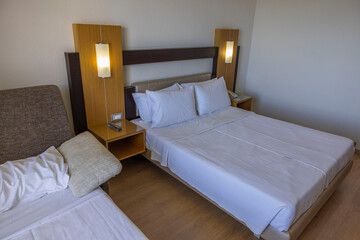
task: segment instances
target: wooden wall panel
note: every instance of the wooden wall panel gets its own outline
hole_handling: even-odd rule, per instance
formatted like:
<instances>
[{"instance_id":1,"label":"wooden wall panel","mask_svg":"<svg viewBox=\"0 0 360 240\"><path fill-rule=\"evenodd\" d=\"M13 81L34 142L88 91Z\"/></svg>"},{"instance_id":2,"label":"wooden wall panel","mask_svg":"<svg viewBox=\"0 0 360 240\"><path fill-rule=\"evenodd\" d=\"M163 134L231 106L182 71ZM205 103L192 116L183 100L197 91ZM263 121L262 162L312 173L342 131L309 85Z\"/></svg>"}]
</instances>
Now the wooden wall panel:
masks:
<instances>
[{"instance_id":1,"label":"wooden wall panel","mask_svg":"<svg viewBox=\"0 0 360 240\"><path fill-rule=\"evenodd\" d=\"M227 87L228 90L233 90L235 73L235 70L237 66L236 63L237 50L238 42L239 30L237 29L215 29L215 35L214 46L218 47L218 52L217 73L217 77L219 77L223 76L225 80ZM229 64L225 64L226 41L234 41L233 54L232 63Z\"/></svg>"},{"instance_id":2,"label":"wooden wall panel","mask_svg":"<svg viewBox=\"0 0 360 240\"><path fill-rule=\"evenodd\" d=\"M106 86L106 99L108 114L108 119L110 119L110 115L115 113L122 112L124 113L124 95L123 91L124 83L123 78L121 26L96 25L80 24L73 24L73 30L75 46L75 51L79 53L83 87L87 124L88 127L106 123L106 107L105 102L104 79ZM109 43L110 53L110 59L111 77L103 79L98 77L97 72L96 54L95 49L95 44L101 42L101 34L102 36L102 42Z\"/></svg>"},{"instance_id":3,"label":"wooden wall panel","mask_svg":"<svg viewBox=\"0 0 360 240\"><path fill-rule=\"evenodd\" d=\"M108 118L110 122L110 115L116 113L123 112L123 118L125 118L124 88L123 69L122 41L121 34L121 26L113 26L105 25L101 27L102 31L102 38L104 43L110 43L109 49L110 53L111 74L111 78L106 78L106 84L108 111Z\"/></svg>"}]
</instances>

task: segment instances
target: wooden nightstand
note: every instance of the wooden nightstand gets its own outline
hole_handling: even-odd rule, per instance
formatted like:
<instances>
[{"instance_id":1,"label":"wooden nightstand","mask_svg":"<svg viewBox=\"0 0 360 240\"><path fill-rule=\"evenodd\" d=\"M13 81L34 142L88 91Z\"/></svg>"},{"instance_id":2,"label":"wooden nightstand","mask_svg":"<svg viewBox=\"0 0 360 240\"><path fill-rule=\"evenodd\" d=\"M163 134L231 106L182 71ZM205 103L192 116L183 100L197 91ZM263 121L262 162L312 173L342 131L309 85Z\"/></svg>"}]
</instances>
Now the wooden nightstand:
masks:
<instances>
[{"instance_id":1,"label":"wooden nightstand","mask_svg":"<svg viewBox=\"0 0 360 240\"><path fill-rule=\"evenodd\" d=\"M240 100L236 101L231 100L231 106L240 108L245 110L250 111L252 110L252 102L253 98L251 96L243 95L239 95L238 99Z\"/></svg>"},{"instance_id":2,"label":"wooden nightstand","mask_svg":"<svg viewBox=\"0 0 360 240\"><path fill-rule=\"evenodd\" d=\"M117 131L109 127L105 124L89 127L89 131L94 134L95 137L115 156L120 160L145 152L145 130L133 123L127 120L123 120L123 127L121 131Z\"/></svg>"}]
</instances>

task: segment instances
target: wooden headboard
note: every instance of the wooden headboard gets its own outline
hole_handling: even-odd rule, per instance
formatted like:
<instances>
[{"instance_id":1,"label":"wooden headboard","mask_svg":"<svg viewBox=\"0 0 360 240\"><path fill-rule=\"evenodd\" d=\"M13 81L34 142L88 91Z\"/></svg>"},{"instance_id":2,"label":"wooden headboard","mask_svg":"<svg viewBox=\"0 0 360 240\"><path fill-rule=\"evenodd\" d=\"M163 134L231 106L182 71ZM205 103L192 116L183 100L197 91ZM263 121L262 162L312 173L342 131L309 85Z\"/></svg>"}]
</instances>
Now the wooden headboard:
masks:
<instances>
[{"instance_id":1,"label":"wooden headboard","mask_svg":"<svg viewBox=\"0 0 360 240\"><path fill-rule=\"evenodd\" d=\"M201 47L197 48L185 48L163 49L139 50L123 50L123 65L130 65L152 63L174 61L201 59L212 58L213 60L211 78L216 77L218 54L218 47ZM75 134L77 134L87 130L86 118L83 98L81 72L79 68L79 53L65 53L66 62L70 94L74 125ZM136 118L135 104L131 94L135 91L135 87L124 87L125 107L125 115L126 119L131 119ZM236 59L236 66L238 61L239 46L238 48ZM235 73L235 80L236 78L236 71Z\"/></svg>"}]
</instances>

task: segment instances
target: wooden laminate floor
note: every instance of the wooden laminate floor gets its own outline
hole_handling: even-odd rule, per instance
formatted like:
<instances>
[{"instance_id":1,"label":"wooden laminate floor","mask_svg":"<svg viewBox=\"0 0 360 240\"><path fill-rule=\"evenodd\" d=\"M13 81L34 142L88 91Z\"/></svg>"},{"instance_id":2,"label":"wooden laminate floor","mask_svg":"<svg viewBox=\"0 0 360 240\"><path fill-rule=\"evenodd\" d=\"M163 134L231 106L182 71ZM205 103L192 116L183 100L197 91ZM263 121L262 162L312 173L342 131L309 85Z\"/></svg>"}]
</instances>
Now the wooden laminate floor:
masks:
<instances>
[{"instance_id":1,"label":"wooden laminate floor","mask_svg":"<svg viewBox=\"0 0 360 240\"><path fill-rule=\"evenodd\" d=\"M187 239L207 239L218 240L232 239L243 240L256 239L248 229L231 217L165 172L154 165L141 156L138 156L122 161L123 169L121 173L110 181L110 196L119 207L143 232L150 239L158 240ZM354 164L351 171L344 181L302 234L299 239L304 240L316 239L337 240L360 239L360 155L353 155Z\"/></svg>"}]
</instances>

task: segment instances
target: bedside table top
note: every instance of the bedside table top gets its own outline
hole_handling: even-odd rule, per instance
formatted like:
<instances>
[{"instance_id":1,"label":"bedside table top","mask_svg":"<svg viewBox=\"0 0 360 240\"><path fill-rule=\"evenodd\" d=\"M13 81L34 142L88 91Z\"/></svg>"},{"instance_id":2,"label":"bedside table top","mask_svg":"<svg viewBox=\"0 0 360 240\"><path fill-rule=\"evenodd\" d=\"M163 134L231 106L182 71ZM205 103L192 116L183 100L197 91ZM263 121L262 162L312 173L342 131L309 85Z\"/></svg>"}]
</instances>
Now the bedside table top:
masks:
<instances>
[{"instance_id":1,"label":"bedside table top","mask_svg":"<svg viewBox=\"0 0 360 240\"><path fill-rule=\"evenodd\" d=\"M238 100L231 99L231 102L238 103L239 103L252 99L252 97L247 95L239 95L237 99Z\"/></svg>"},{"instance_id":2,"label":"bedside table top","mask_svg":"<svg viewBox=\"0 0 360 240\"><path fill-rule=\"evenodd\" d=\"M122 125L122 129L121 131L117 131L110 127L109 128L107 124L96 125L98 126L93 126L88 128L91 132L95 134L99 137L103 139L104 141L109 142L129 136L145 131L144 129L129 121L125 119L124 118Z\"/></svg>"}]
</instances>

